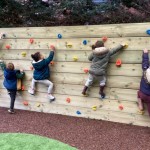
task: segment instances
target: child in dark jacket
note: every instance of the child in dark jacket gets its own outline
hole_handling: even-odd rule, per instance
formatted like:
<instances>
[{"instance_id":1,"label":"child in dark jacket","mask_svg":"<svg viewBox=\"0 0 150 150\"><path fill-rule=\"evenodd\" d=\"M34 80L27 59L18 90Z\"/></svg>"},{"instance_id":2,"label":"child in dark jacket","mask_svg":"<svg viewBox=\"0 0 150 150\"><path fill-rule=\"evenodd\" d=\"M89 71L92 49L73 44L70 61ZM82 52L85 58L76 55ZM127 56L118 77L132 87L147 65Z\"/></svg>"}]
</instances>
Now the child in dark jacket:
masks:
<instances>
[{"instance_id":1,"label":"child in dark jacket","mask_svg":"<svg viewBox=\"0 0 150 150\"><path fill-rule=\"evenodd\" d=\"M52 95L53 83L47 79L50 77L50 70L49 65L52 60L53 60L55 47L53 46L51 46L51 50L52 49L50 53L48 58L44 59L44 57L40 52L36 52L36 53L31 55L31 56L33 60L32 64L34 69L33 77L31 87L28 91L30 94L34 95L35 91L35 84L36 82L41 83L42 83L48 86L48 97L50 101L50 102L54 101L55 97L53 96Z\"/></svg>"},{"instance_id":2,"label":"child in dark jacket","mask_svg":"<svg viewBox=\"0 0 150 150\"><path fill-rule=\"evenodd\" d=\"M138 94L138 105L139 109L141 112L141 114L143 110L144 112L144 107L143 103L146 103L148 108L149 116L150 114L150 70L149 59L148 50L146 49L143 50L142 63L142 67L143 73L140 84L140 89L137 94Z\"/></svg>"},{"instance_id":3,"label":"child in dark jacket","mask_svg":"<svg viewBox=\"0 0 150 150\"><path fill-rule=\"evenodd\" d=\"M99 80L100 90L99 89L100 98L105 98L104 88L106 83L106 79L105 75L106 73L106 69L108 65L108 63L111 57L112 56L116 53L121 49L125 47L126 46L125 44L121 44L117 46L117 47L110 50L108 48L104 47L104 45L103 41L98 41L93 45L92 46L92 53L88 56L89 61L92 61L92 63L89 70L89 75L88 80L87 80L83 89L82 93L85 97L87 95L86 92L89 86L91 86L93 82L95 79Z\"/></svg>"},{"instance_id":4,"label":"child in dark jacket","mask_svg":"<svg viewBox=\"0 0 150 150\"><path fill-rule=\"evenodd\" d=\"M11 98L10 103L10 109L7 111L12 114L14 113L14 106L16 97L17 87L17 76L18 72L22 74L24 74L23 71L24 70L15 70L14 65L13 63L8 63L5 68L3 64L2 70L3 68L4 70L4 80L3 84L4 86L7 90L9 95L10 95L10 100Z\"/></svg>"}]
</instances>

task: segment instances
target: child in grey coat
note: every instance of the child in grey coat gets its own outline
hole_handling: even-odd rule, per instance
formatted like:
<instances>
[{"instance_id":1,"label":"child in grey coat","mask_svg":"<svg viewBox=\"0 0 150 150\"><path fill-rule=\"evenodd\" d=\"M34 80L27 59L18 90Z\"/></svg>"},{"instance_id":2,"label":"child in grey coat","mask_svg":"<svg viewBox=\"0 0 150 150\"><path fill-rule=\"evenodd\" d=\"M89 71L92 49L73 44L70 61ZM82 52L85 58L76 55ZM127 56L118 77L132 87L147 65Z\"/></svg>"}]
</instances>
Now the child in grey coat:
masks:
<instances>
[{"instance_id":1,"label":"child in grey coat","mask_svg":"<svg viewBox=\"0 0 150 150\"><path fill-rule=\"evenodd\" d=\"M89 61L92 61L92 63L89 70L89 76L87 80L83 89L82 93L85 97L87 95L86 92L89 86L91 86L93 82L95 79L99 80L100 90L99 89L100 98L105 98L104 88L106 83L106 71L108 64L109 61L111 57L112 56L120 50L126 46L126 44L121 44L114 48L110 50L108 48L104 47L104 45L103 41L98 41L93 45L92 46L92 53L88 56Z\"/></svg>"}]
</instances>

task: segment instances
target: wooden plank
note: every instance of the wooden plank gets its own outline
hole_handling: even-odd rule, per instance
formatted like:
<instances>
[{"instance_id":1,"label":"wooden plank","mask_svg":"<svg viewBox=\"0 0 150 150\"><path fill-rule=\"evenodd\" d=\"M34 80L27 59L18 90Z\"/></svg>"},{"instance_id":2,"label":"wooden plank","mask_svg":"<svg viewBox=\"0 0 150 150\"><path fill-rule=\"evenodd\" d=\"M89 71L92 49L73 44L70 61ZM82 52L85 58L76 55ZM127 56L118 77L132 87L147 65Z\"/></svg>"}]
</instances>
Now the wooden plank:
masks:
<instances>
[{"instance_id":1,"label":"wooden plank","mask_svg":"<svg viewBox=\"0 0 150 150\"><path fill-rule=\"evenodd\" d=\"M65 38L75 38L84 37L101 38L102 36L115 37L127 37L131 36L134 37L138 36L142 37L149 36L146 34L146 30L149 29L149 23L135 23L129 24L125 23L127 24L114 24L108 25L110 24L102 25L95 25L75 26L71 26L51 27L34 27L14 28L0 28L0 32L4 32L7 34L7 38L50 38L57 38L58 33L59 34L62 34L62 37Z\"/></svg>"},{"instance_id":2,"label":"wooden plank","mask_svg":"<svg viewBox=\"0 0 150 150\"><path fill-rule=\"evenodd\" d=\"M77 38L75 39L38 39L34 39L34 42L31 44L29 39L5 39L1 40L1 49L5 50L6 48L7 50L6 45L10 45L10 49L12 50L19 49L21 50L26 49L34 49L39 50L46 49L50 49L50 45L54 45L55 46L57 50L84 50L91 51L91 45L95 43L98 39L99 40L101 39L91 38L86 38L87 44L88 45L84 45L83 42L86 39L81 38ZM112 48L116 47L118 44L123 43L128 43L128 48L127 46L126 50L133 50L137 51L138 50L142 50L144 44L144 47L149 47L150 44L149 37L123 37L119 38L110 38L105 42L105 46L111 49ZM68 47L67 44L67 43L72 45L72 47Z\"/></svg>"},{"instance_id":3,"label":"wooden plank","mask_svg":"<svg viewBox=\"0 0 150 150\"><path fill-rule=\"evenodd\" d=\"M68 62L55 62L55 64L54 65L50 65L51 71L56 73L69 73L84 74L84 68L90 68L91 62ZM142 73L141 64L122 64L122 66L117 68L115 63L109 63L107 71L107 75L128 76L142 76ZM13 65L14 63L16 69L20 69L21 68L26 71L31 71L31 69L30 67L32 66L31 61L19 60L15 60L9 61L11 60L5 60L5 63L13 62Z\"/></svg>"},{"instance_id":4,"label":"wooden plank","mask_svg":"<svg viewBox=\"0 0 150 150\"><path fill-rule=\"evenodd\" d=\"M75 51L69 50L63 51L63 50L61 51L56 51L54 59L54 61L59 61L72 62L74 57L76 57L78 58L78 62L89 62L88 57L91 52L87 51ZM119 52L110 59L110 63L111 62L115 63L118 58L120 58L122 60L122 64L141 64L142 58L142 51L121 51L123 52ZM0 59L7 60L30 60L31 62L31 54L32 54L38 51L39 50L1 50L0 57ZM46 57L48 57L49 51L45 50L42 50L41 53ZM24 52L26 53L26 57L24 57L22 56L22 52ZM149 55L150 57L150 54Z\"/></svg>"},{"instance_id":5,"label":"wooden plank","mask_svg":"<svg viewBox=\"0 0 150 150\"><path fill-rule=\"evenodd\" d=\"M15 107L19 109L34 111L44 112L49 113L60 114L72 116L88 118L93 119L100 119L104 120L117 122L130 124L135 125L139 125L146 126L150 127L149 118L149 116L142 116L142 122L140 119L141 116L133 114L125 113L121 112L117 112L108 110L101 110L93 111L92 109L77 107L72 106L56 105L54 103L50 104L45 104L38 108L37 106L36 108L36 103L34 102L30 102L29 106L23 106L21 102L17 102L19 103L16 103ZM3 107L8 107L9 103L6 101L4 102L0 102L0 106ZM79 116L76 112L76 111L80 111L81 113Z\"/></svg>"}]
</instances>

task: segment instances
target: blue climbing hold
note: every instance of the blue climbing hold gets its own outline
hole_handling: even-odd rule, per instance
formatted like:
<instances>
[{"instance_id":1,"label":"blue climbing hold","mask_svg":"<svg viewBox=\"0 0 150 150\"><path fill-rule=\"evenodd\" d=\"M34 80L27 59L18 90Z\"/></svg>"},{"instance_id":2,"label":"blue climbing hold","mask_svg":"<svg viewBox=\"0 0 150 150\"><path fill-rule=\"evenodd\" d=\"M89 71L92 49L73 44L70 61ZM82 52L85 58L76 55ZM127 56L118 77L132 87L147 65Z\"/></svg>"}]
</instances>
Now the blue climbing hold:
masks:
<instances>
[{"instance_id":1,"label":"blue climbing hold","mask_svg":"<svg viewBox=\"0 0 150 150\"><path fill-rule=\"evenodd\" d=\"M150 30L149 28L146 32L149 36L150 34Z\"/></svg>"},{"instance_id":2,"label":"blue climbing hold","mask_svg":"<svg viewBox=\"0 0 150 150\"><path fill-rule=\"evenodd\" d=\"M83 40L83 44L86 45L87 45L87 40Z\"/></svg>"},{"instance_id":3,"label":"blue climbing hold","mask_svg":"<svg viewBox=\"0 0 150 150\"><path fill-rule=\"evenodd\" d=\"M58 34L58 38L61 39L62 37L62 35L60 34Z\"/></svg>"},{"instance_id":4,"label":"blue climbing hold","mask_svg":"<svg viewBox=\"0 0 150 150\"><path fill-rule=\"evenodd\" d=\"M76 112L78 115L82 113L80 111L76 111Z\"/></svg>"}]
</instances>

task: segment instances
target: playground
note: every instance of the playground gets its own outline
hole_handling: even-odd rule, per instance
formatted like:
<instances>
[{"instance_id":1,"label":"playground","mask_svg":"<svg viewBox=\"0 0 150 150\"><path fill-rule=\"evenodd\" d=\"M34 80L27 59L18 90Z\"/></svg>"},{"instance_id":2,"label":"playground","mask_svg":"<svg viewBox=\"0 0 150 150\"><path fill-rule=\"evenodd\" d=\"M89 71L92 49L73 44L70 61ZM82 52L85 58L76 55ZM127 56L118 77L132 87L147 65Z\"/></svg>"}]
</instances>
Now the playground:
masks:
<instances>
[{"instance_id":1,"label":"playground","mask_svg":"<svg viewBox=\"0 0 150 150\"><path fill-rule=\"evenodd\" d=\"M0 42L1 50L0 55L0 59L6 63L10 62L14 63L16 69L22 68L25 72L25 77L22 81L21 89L17 93L15 105L16 114L8 114L6 107L9 108L10 98L6 90L3 85L3 71L0 69L0 121L1 119L0 130L1 133L20 133L11 135L8 134L0 136L1 139L5 139L0 142L0 146L4 146L3 150L7 150L11 146L7 141L22 139L26 139L28 142L21 141L20 147L28 146L33 150L33 146L30 141L30 136L39 135L35 137L35 141L42 141L44 147L36 142L39 147L35 148L45 150L52 146L52 149L72 150L76 149L87 150L110 150L114 150L119 149L123 150L130 149L135 150L140 149L145 150L149 148L150 144L148 143L150 130L150 120L146 105L144 112L140 114L137 103L137 92L139 88L142 74L141 64L142 58L142 52L143 48L149 48L149 29L150 31L149 23L132 23L130 24L93 25L78 26L44 27L0 28L0 33L5 33L5 37ZM107 71L107 79L105 91L106 95L104 99L100 99L98 94L99 86L96 81L88 91L88 97L83 96L81 93L84 85L87 78L91 62L87 60L91 50L91 45L98 40L102 40L104 44L110 51L120 43L126 43L126 47L115 55L110 59ZM47 87L41 84L37 84L34 96L28 93L31 83L33 71L31 54L39 51L47 58L52 45L56 47L55 54L53 61L49 65L51 69L51 74L50 79L54 84L53 94L56 99L51 104L47 98ZM29 142L29 146L25 144ZM47 137L46 140L42 138Z\"/></svg>"}]
</instances>

